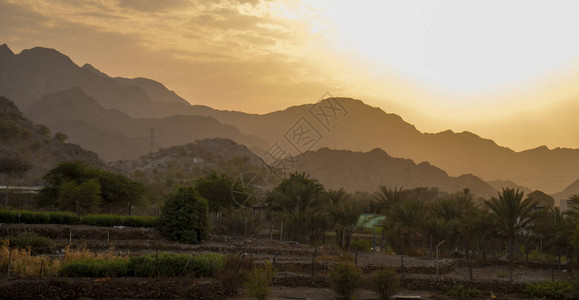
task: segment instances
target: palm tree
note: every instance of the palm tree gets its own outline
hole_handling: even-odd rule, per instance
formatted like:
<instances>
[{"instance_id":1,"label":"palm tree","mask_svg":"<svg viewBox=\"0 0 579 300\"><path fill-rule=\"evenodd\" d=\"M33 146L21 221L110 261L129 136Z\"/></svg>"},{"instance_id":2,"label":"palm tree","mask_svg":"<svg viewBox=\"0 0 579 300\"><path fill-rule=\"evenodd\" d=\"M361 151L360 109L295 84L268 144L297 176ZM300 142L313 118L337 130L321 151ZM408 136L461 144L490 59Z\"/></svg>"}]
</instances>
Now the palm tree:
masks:
<instances>
[{"instance_id":1,"label":"palm tree","mask_svg":"<svg viewBox=\"0 0 579 300\"><path fill-rule=\"evenodd\" d=\"M485 202L497 219L497 224L499 229L507 240L509 244L510 262L510 282L513 278L512 272L513 270L514 248L516 236L532 225L535 218L534 210L538 203L529 197L523 200L524 192L519 192L519 189L515 190L510 188L503 188L502 193L498 193L499 198L492 198L486 201Z\"/></svg>"},{"instance_id":2,"label":"palm tree","mask_svg":"<svg viewBox=\"0 0 579 300\"><path fill-rule=\"evenodd\" d=\"M350 195L345 190L341 189L339 190L329 190L328 195L329 201L327 210L335 226L336 240L343 249L350 248L350 243L352 234L357 224L357 222L364 208L357 201L350 199Z\"/></svg>"},{"instance_id":3,"label":"palm tree","mask_svg":"<svg viewBox=\"0 0 579 300\"><path fill-rule=\"evenodd\" d=\"M401 195L403 188L398 189L396 186L392 189L392 188L385 186L380 186L378 193L374 200L377 207L378 213L384 214L391 208L398 204L401 200Z\"/></svg>"}]
</instances>

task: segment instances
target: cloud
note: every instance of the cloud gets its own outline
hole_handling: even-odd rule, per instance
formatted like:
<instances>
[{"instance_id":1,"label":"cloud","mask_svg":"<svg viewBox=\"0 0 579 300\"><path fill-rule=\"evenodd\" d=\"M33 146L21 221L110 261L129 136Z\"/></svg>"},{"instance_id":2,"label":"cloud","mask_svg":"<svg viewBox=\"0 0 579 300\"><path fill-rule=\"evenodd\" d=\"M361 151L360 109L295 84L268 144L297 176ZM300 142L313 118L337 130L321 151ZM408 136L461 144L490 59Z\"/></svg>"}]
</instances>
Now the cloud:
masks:
<instances>
[{"instance_id":1,"label":"cloud","mask_svg":"<svg viewBox=\"0 0 579 300\"><path fill-rule=\"evenodd\" d=\"M0 25L0 38L14 49L42 46L54 48L68 55L79 64L90 63L112 76L143 76L159 80L192 102L211 105L215 107L263 112L293 104L298 98L308 103L328 89L328 84L321 86L319 72L303 54L304 39L300 39L307 30L294 20L276 17L267 12L268 3L264 1L125 1L118 0L88 1L61 0L48 2L35 0L22 1L0 0Z\"/></svg>"}]
</instances>

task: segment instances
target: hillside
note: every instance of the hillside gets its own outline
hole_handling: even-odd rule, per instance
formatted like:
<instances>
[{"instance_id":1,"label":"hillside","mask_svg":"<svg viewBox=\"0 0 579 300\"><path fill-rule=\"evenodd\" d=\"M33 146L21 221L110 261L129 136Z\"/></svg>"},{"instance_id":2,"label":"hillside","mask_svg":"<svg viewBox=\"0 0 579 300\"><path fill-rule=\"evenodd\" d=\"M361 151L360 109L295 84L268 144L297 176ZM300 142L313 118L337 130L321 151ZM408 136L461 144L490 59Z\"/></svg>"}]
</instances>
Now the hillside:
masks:
<instances>
[{"instance_id":1,"label":"hillside","mask_svg":"<svg viewBox=\"0 0 579 300\"><path fill-rule=\"evenodd\" d=\"M205 174L212 169L219 173L224 173L248 186L254 185L264 187L271 190L278 182L279 178L273 175L261 159L250 151L247 147L240 145L229 139L214 138L198 140L193 143L166 148L133 160L118 161L109 163L110 167L118 172L126 174L146 183L148 182L154 185L161 183L166 187L170 187L171 184L184 185L190 184L196 178Z\"/></svg>"},{"instance_id":2,"label":"hillside","mask_svg":"<svg viewBox=\"0 0 579 300\"><path fill-rule=\"evenodd\" d=\"M157 119L134 119L120 111L103 108L96 100L89 96L80 88L76 88L46 95L31 105L26 112L27 116L37 122L44 124L54 131L61 131L69 135L70 141L96 152L106 161L133 159L160 148L164 148L189 143L199 139L219 137L231 139L243 144L252 145L264 145L260 139L245 135L231 125L223 125L212 117L190 115L186 116L180 115Z\"/></svg>"},{"instance_id":3,"label":"hillside","mask_svg":"<svg viewBox=\"0 0 579 300\"><path fill-rule=\"evenodd\" d=\"M184 108L191 107L188 103L156 81L141 79L111 78L90 65L80 67L65 55L53 49L38 47L24 50L18 54L14 54L4 43L0 48L0 94L12 99L21 110L27 109L31 104L45 95L73 88L78 86L106 109L116 109L124 112L133 117L166 116L176 114Z\"/></svg>"},{"instance_id":4,"label":"hillside","mask_svg":"<svg viewBox=\"0 0 579 300\"><path fill-rule=\"evenodd\" d=\"M579 179L577 180L576 180L571 184L560 192L554 194L553 197L556 201L567 199L568 199L572 196L577 195L579 195Z\"/></svg>"},{"instance_id":5,"label":"hillside","mask_svg":"<svg viewBox=\"0 0 579 300\"><path fill-rule=\"evenodd\" d=\"M60 161L81 160L93 166L101 167L105 166L95 153L86 150L77 145L63 142L53 137L46 127L34 124L24 117L13 102L4 97L0 96L0 159L2 172L0 172L1 181L5 184L7 176L11 177L11 183L32 185L41 183L41 177ZM23 173L18 172L19 168Z\"/></svg>"},{"instance_id":6,"label":"hillside","mask_svg":"<svg viewBox=\"0 0 579 300\"><path fill-rule=\"evenodd\" d=\"M204 115L211 115L223 123L234 125L244 133L264 138L270 145L279 141L296 156L299 152L284 140L284 136L303 116L322 137L310 150L315 150L324 147L366 152L376 148L383 149L393 156L408 158L418 162L426 161L446 171L450 176L458 176L462 174L474 174L486 181L501 180L522 183L530 189L540 190L550 193L560 191L567 186L570 178L579 178L579 150L561 148L549 149L545 146L519 152L498 145L493 141L469 132L456 133L449 130L438 133L423 133L397 115L385 112L379 108L369 106L358 100L347 98L331 98L319 103L297 106L263 115L242 115L226 112L206 111ZM348 113L344 116L339 113L329 118L330 126L324 128L311 112L321 107L328 107L338 101ZM326 113L331 114L330 110L326 108Z\"/></svg>"},{"instance_id":7,"label":"hillside","mask_svg":"<svg viewBox=\"0 0 579 300\"><path fill-rule=\"evenodd\" d=\"M462 175L458 177L450 177L444 171L425 162L415 164L412 160L392 157L382 150L376 149L369 152L355 152L344 150L331 150L327 148L323 148L316 151L311 151L297 157L294 169L309 173L311 177L316 178L328 188L335 189L342 187L351 192L362 191L371 193L376 192L381 185L392 187L396 186L408 189L419 187L436 187L443 191L454 192L469 188L472 194L482 197L496 196L496 190L478 177L471 175Z\"/></svg>"},{"instance_id":8,"label":"hillside","mask_svg":"<svg viewBox=\"0 0 579 300\"><path fill-rule=\"evenodd\" d=\"M490 180L492 181L487 181L488 184L496 190L500 192L503 188L507 188L518 189L523 192L527 195L532 192L533 192L531 189L524 186L521 186L511 181L499 180Z\"/></svg>"},{"instance_id":9,"label":"hillside","mask_svg":"<svg viewBox=\"0 0 579 300\"><path fill-rule=\"evenodd\" d=\"M176 129L176 125L164 125L169 131L155 135L161 137L166 135L173 138L160 146L164 147L187 143L199 138L220 137L231 138L246 145L267 160L266 150L277 142L284 144L283 148L292 155L325 147L366 152L376 148L383 149L393 156L408 158L419 163L425 161L446 171L449 175L474 174L486 181L502 180L519 183L532 190L540 190L550 194L560 191L567 187L570 181L579 178L579 149L551 148L543 147L517 152L470 132L454 132L449 130L437 133L423 133L397 115L365 104L361 101L349 98L331 98L318 103L295 106L283 110L260 115L218 110L206 106L190 105L175 93L156 81L141 78L131 79L111 77L90 65L78 66L71 59L56 50L38 47L15 54L5 45L1 45L0 53L0 94L11 96L19 107L27 107L45 95L78 87L106 110L118 110L130 118L148 120L139 122L144 125L138 128L138 134L109 129L107 124L96 126L82 121L83 116L70 116L61 120L55 120L50 126L67 131L73 141L81 137L102 135L106 137L89 145L88 141L81 143L96 151L107 160L122 158L135 158L145 153L148 148L148 130L143 131L143 126L152 128L152 118L162 118L169 123L190 126L188 130ZM229 128L245 136L257 137L259 141L236 138L231 135L221 135L209 134L189 136L181 132L196 131L202 120L233 126ZM305 124L317 139L306 147L294 147L287 140L289 131ZM215 118L191 120L181 117L171 120L176 115L195 115ZM102 144L126 144L115 151L108 151ZM174 136L172 130L180 134Z\"/></svg>"}]
</instances>

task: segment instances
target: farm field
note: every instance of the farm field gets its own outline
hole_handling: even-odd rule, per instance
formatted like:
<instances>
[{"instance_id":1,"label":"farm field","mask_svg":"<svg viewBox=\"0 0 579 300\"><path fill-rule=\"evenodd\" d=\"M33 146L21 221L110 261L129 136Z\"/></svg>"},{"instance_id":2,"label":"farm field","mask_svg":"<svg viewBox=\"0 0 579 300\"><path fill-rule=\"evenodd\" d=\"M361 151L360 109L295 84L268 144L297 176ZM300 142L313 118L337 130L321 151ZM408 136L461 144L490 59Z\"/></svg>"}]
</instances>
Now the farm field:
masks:
<instances>
[{"instance_id":1,"label":"farm field","mask_svg":"<svg viewBox=\"0 0 579 300\"><path fill-rule=\"evenodd\" d=\"M217 253L260 265L267 261L272 262L278 273L274 275L269 299L335 299L336 295L328 285L328 275L339 262L349 261L361 268L363 281L368 281L374 271L390 267L398 270L401 283L399 294L420 295L424 299L437 299L448 298L440 293L445 286L460 284L476 287L489 297L491 289L498 299L523 299L521 292L523 284L548 280L571 280L571 275L563 265L562 270L551 270L549 265L532 264L529 268L523 262L518 262L513 272L514 283L508 283L508 267L505 263L473 264L473 282L469 280L469 269L465 261L459 258L440 258L439 263L440 275L436 276L436 259L427 257L404 257L404 274L401 273L401 255L388 255L380 253L358 252L347 253L330 246L314 246L288 242L273 241L268 238L245 238L220 235L210 236L209 241L196 245L187 245L165 240L155 228L121 228L80 225L43 225L1 224L0 236L13 236L25 233L48 237L55 243L50 249L38 249L39 253L54 257L62 256L64 247L80 247L94 253L112 252L119 256L152 255L159 252L190 254ZM149 299L172 299L189 298L187 294L204 299L247 299L243 294L243 286L238 286L236 291L225 293L221 288L218 277L196 278L186 275L173 278L159 277L145 278L115 277L93 278L68 278L47 276L17 279L15 275L8 280L2 275L0 290L7 295L14 293L27 300L25 290L30 290L30 286L36 286L40 290L58 290L64 287L78 291L67 295L89 299L102 289L106 289L110 299L144 298ZM357 292L358 299L377 299L377 295L366 286Z\"/></svg>"}]
</instances>

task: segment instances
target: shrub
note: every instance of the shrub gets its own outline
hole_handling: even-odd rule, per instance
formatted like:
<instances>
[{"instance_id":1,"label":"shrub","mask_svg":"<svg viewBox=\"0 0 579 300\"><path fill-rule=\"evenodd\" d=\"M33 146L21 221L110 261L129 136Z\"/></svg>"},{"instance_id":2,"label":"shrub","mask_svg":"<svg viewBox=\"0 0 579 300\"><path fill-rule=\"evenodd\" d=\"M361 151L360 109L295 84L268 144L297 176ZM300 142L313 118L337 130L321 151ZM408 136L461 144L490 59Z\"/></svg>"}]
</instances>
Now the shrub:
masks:
<instances>
[{"instance_id":1,"label":"shrub","mask_svg":"<svg viewBox=\"0 0 579 300\"><path fill-rule=\"evenodd\" d=\"M157 218L148 216L132 216L110 215L104 215L97 214L93 215L89 215L81 217L81 223L85 225L100 226L110 227L115 226L144 227L155 227L157 224Z\"/></svg>"},{"instance_id":2,"label":"shrub","mask_svg":"<svg viewBox=\"0 0 579 300\"><path fill-rule=\"evenodd\" d=\"M89 258L85 259L72 261L63 264L60 271L60 275L67 277L125 277L128 275L129 267L129 262L124 259L104 259Z\"/></svg>"},{"instance_id":3,"label":"shrub","mask_svg":"<svg viewBox=\"0 0 579 300\"><path fill-rule=\"evenodd\" d=\"M61 224L74 225L79 224L97 226L104 226L108 227L117 226L142 227L153 227L157 226L158 220L156 217L144 216L132 216L110 215L88 215L79 217L79 216L71 212L38 212L22 210L10 210L0 209L0 223L14 223L37 224Z\"/></svg>"},{"instance_id":4,"label":"shrub","mask_svg":"<svg viewBox=\"0 0 579 300\"><path fill-rule=\"evenodd\" d=\"M369 240L363 239L359 239L361 240L357 240L351 241L351 249L354 251L362 251L366 252L371 250L372 246L372 242Z\"/></svg>"},{"instance_id":5,"label":"shrub","mask_svg":"<svg viewBox=\"0 0 579 300\"><path fill-rule=\"evenodd\" d=\"M201 197L195 188L191 187L180 187L176 194L171 195L163 207L159 221L163 232L169 239L177 241L181 243L192 244L197 243L207 238L209 229L208 220L208 205L207 200Z\"/></svg>"},{"instance_id":6,"label":"shrub","mask_svg":"<svg viewBox=\"0 0 579 300\"><path fill-rule=\"evenodd\" d=\"M218 269L222 268L224 264L224 257L215 253L203 254L194 256L186 254L180 254L161 252L162 253L130 257L129 266L133 276L140 277L153 277L157 275L157 265L158 267L158 276L167 277L173 277L186 275L190 275L199 277L208 276L212 276Z\"/></svg>"},{"instance_id":7,"label":"shrub","mask_svg":"<svg viewBox=\"0 0 579 300\"><path fill-rule=\"evenodd\" d=\"M558 299L565 299L572 291L572 287L571 283L562 281L544 281L542 282L530 283L526 285L523 291L526 296L535 298Z\"/></svg>"},{"instance_id":8,"label":"shrub","mask_svg":"<svg viewBox=\"0 0 579 300\"><path fill-rule=\"evenodd\" d=\"M221 284L224 291L226 295L230 295L235 294L239 287L241 283L240 268L242 263L237 256L233 255L228 255L225 259L224 266L216 272L217 277Z\"/></svg>"},{"instance_id":9,"label":"shrub","mask_svg":"<svg viewBox=\"0 0 579 300\"><path fill-rule=\"evenodd\" d=\"M330 273L329 277L332 289L338 294L347 300L351 299L355 291L360 287L361 283L361 279L360 270L350 264L344 263L340 263L335 270Z\"/></svg>"},{"instance_id":10,"label":"shrub","mask_svg":"<svg viewBox=\"0 0 579 300\"><path fill-rule=\"evenodd\" d=\"M32 248L45 248L52 247L54 244L52 240L48 238L44 237L37 236L36 234L20 234L16 236L9 237L10 245L21 249Z\"/></svg>"},{"instance_id":11,"label":"shrub","mask_svg":"<svg viewBox=\"0 0 579 300\"><path fill-rule=\"evenodd\" d=\"M41 268L42 268L42 275L55 276L60 268L60 259L51 260L44 256L39 256L31 255L30 249L14 249L10 250L10 243L8 239L0 241L0 271L4 272L7 270L9 258L10 259L11 273L23 278L28 278L39 277Z\"/></svg>"},{"instance_id":12,"label":"shrub","mask_svg":"<svg viewBox=\"0 0 579 300\"><path fill-rule=\"evenodd\" d=\"M449 297L462 298L474 298L481 297L482 294L481 291L475 288L466 288L462 285L457 285L453 286L448 286L444 288L443 289L443 294Z\"/></svg>"},{"instance_id":13,"label":"shrub","mask_svg":"<svg viewBox=\"0 0 579 300\"><path fill-rule=\"evenodd\" d=\"M271 284L275 271L272 264L266 260L264 265L260 267L257 267L247 274L247 278L245 283L246 291L246 295L251 298L255 298L258 300L266 300L269 293L269 287Z\"/></svg>"},{"instance_id":14,"label":"shrub","mask_svg":"<svg viewBox=\"0 0 579 300\"><path fill-rule=\"evenodd\" d=\"M47 214L49 218L48 223L51 224L64 224L71 225L80 224L80 220L79 216L71 212L49 212Z\"/></svg>"},{"instance_id":15,"label":"shrub","mask_svg":"<svg viewBox=\"0 0 579 300\"><path fill-rule=\"evenodd\" d=\"M372 278L371 283L373 290L378 294L380 299L389 299L389 297L394 295L398 291L399 285L399 281L397 272L393 268L388 268L380 271L375 272Z\"/></svg>"}]
</instances>

